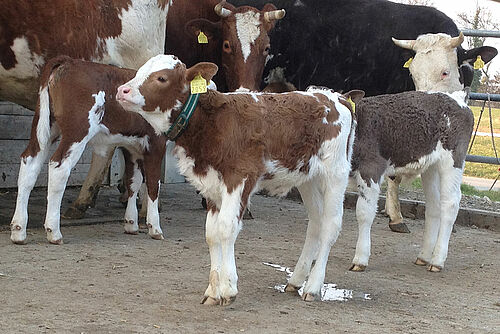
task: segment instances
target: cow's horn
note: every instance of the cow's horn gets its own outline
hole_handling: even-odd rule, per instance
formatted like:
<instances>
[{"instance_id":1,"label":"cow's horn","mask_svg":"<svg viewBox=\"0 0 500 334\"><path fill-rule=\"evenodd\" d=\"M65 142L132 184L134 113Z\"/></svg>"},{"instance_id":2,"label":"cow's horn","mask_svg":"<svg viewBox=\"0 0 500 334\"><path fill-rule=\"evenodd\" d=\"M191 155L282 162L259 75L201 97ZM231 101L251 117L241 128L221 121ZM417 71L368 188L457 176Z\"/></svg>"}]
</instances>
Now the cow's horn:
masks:
<instances>
[{"instance_id":1,"label":"cow's horn","mask_svg":"<svg viewBox=\"0 0 500 334\"><path fill-rule=\"evenodd\" d=\"M284 9L279 9L281 10L277 10L266 12L264 14L264 19L268 22L272 22L270 21L282 19L285 15L286 13Z\"/></svg>"},{"instance_id":2,"label":"cow's horn","mask_svg":"<svg viewBox=\"0 0 500 334\"><path fill-rule=\"evenodd\" d=\"M414 45L416 41L414 40L400 40L393 38L392 37L393 42L398 46L403 48L413 50Z\"/></svg>"},{"instance_id":3,"label":"cow's horn","mask_svg":"<svg viewBox=\"0 0 500 334\"><path fill-rule=\"evenodd\" d=\"M450 44L451 48L455 48L459 46L463 43L464 39L464 36L462 32L460 32L459 36L451 38Z\"/></svg>"},{"instance_id":4,"label":"cow's horn","mask_svg":"<svg viewBox=\"0 0 500 334\"><path fill-rule=\"evenodd\" d=\"M223 7L226 2L227 1L223 0L214 7L214 10L217 15L221 17L227 17L232 14L231 10L227 9Z\"/></svg>"}]
</instances>

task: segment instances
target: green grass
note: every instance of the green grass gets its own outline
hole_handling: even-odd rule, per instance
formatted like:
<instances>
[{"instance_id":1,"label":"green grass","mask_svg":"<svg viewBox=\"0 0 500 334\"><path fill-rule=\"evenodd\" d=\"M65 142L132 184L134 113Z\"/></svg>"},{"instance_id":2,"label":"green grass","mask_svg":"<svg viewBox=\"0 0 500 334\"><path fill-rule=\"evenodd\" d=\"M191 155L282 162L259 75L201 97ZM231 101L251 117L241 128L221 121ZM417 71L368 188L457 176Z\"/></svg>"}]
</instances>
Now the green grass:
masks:
<instances>
[{"instance_id":1,"label":"green grass","mask_svg":"<svg viewBox=\"0 0 500 334\"><path fill-rule=\"evenodd\" d=\"M499 165L493 165L487 164L466 162L465 170L463 174L467 176L478 177L483 178L494 179L499 175ZM476 136L470 154L477 155L495 157L495 154L493 149L491 137L482 137ZM497 149L497 153L500 157L500 138L495 137L495 145Z\"/></svg>"},{"instance_id":2,"label":"green grass","mask_svg":"<svg viewBox=\"0 0 500 334\"><path fill-rule=\"evenodd\" d=\"M483 114L481 118L480 125L478 131L490 133L490 120L488 107L486 104ZM500 133L500 109L492 108L492 117L493 129L495 133ZM471 107L472 112L473 110L475 124L474 127L474 131L476 128L476 126L479 119L480 111L482 107Z\"/></svg>"},{"instance_id":3,"label":"green grass","mask_svg":"<svg viewBox=\"0 0 500 334\"><path fill-rule=\"evenodd\" d=\"M481 197L487 196L490 200L498 202L500 202L500 192L498 191L488 191L478 190L476 189L472 186L465 184L461 184L461 190L462 194L471 196L473 195ZM406 186L407 189L422 189L422 185L421 178L419 177L414 180L413 180L411 184L407 185ZM500 179L499 181L496 182L500 182Z\"/></svg>"}]
</instances>

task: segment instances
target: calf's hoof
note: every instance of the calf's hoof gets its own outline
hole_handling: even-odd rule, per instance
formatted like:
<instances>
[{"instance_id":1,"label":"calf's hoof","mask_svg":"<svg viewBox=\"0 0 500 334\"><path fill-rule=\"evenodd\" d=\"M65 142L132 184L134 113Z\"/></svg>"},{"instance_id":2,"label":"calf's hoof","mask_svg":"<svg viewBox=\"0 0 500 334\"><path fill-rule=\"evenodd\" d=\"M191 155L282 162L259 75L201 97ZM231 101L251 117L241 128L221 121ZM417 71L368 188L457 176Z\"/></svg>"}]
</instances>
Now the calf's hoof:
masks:
<instances>
[{"instance_id":1,"label":"calf's hoof","mask_svg":"<svg viewBox=\"0 0 500 334\"><path fill-rule=\"evenodd\" d=\"M150 234L150 237L155 240L164 240L163 234L161 233L159 234Z\"/></svg>"},{"instance_id":2,"label":"calf's hoof","mask_svg":"<svg viewBox=\"0 0 500 334\"><path fill-rule=\"evenodd\" d=\"M410 233L410 231L405 223L401 222L397 223L389 222L389 227L391 231L399 233Z\"/></svg>"},{"instance_id":3,"label":"calf's hoof","mask_svg":"<svg viewBox=\"0 0 500 334\"><path fill-rule=\"evenodd\" d=\"M206 305L213 306L217 305L222 306L226 306L231 304L235 301L236 297L236 296L229 297L225 298L216 299L212 297L208 296L204 296L204 297L201 302L201 304Z\"/></svg>"},{"instance_id":4,"label":"calf's hoof","mask_svg":"<svg viewBox=\"0 0 500 334\"><path fill-rule=\"evenodd\" d=\"M427 270L431 272L440 272L442 271L442 267L435 265L430 264L427 266Z\"/></svg>"},{"instance_id":5,"label":"calf's hoof","mask_svg":"<svg viewBox=\"0 0 500 334\"><path fill-rule=\"evenodd\" d=\"M301 288L288 283L285 287L284 291L286 292L293 293L297 294L298 296L298 293L299 289Z\"/></svg>"},{"instance_id":6,"label":"calf's hoof","mask_svg":"<svg viewBox=\"0 0 500 334\"><path fill-rule=\"evenodd\" d=\"M321 301L321 298L319 294L311 293L304 293L302 297L303 300L307 302L320 301Z\"/></svg>"},{"instance_id":7,"label":"calf's hoof","mask_svg":"<svg viewBox=\"0 0 500 334\"><path fill-rule=\"evenodd\" d=\"M352 265L349 270L355 272L364 272L366 268L366 266L364 265L356 264L352 264Z\"/></svg>"},{"instance_id":8,"label":"calf's hoof","mask_svg":"<svg viewBox=\"0 0 500 334\"><path fill-rule=\"evenodd\" d=\"M420 266L424 266L428 265L428 262L423 260L419 258L418 257L414 263L415 264Z\"/></svg>"},{"instance_id":9,"label":"calf's hoof","mask_svg":"<svg viewBox=\"0 0 500 334\"><path fill-rule=\"evenodd\" d=\"M134 220L130 220L124 219L124 229L126 234L137 235L138 233L138 227L135 223Z\"/></svg>"},{"instance_id":10,"label":"calf's hoof","mask_svg":"<svg viewBox=\"0 0 500 334\"><path fill-rule=\"evenodd\" d=\"M21 226L16 224L11 224L11 234L10 238L13 243L15 244L19 244L21 245L26 244L26 230L23 230Z\"/></svg>"},{"instance_id":11,"label":"calf's hoof","mask_svg":"<svg viewBox=\"0 0 500 334\"><path fill-rule=\"evenodd\" d=\"M85 210L82 210L74 206L70 206L61 216L62 218L69 219L80 219L84 217L85 215Z\"/></svg>"},{"instance_id":12,"label":"calf's hoof","mask_svg":"<svg viewBox=\"0 0 500 334\"><path fill-rule=\"evenodd\" d=\"M49 242L49 243L57 245L61 245L63 244L63 240L61 232L59 231L54 232L51 228L46 228L47 239Z\"/></svg>"}]
</instances>

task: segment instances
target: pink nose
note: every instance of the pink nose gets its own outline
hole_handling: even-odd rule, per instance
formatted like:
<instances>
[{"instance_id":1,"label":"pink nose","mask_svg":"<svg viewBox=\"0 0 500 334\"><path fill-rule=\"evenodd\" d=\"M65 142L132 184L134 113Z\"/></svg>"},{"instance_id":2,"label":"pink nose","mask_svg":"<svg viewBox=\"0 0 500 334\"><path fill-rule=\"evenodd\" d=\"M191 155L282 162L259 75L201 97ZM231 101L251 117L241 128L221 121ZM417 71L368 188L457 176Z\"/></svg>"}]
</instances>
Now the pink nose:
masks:
<instances>
[{"instance_id":1,"label":"pink nose","mask_svg":"<svg viewBox=\"0 0 500 334\"><path fill-rule=\"evenodd\" d=\"M127 95L131 92L131 88L126 86L120 86L118 89L118 91L116 97L117 99L121 99L127 97Z\"/></svg>"}]
</instances>

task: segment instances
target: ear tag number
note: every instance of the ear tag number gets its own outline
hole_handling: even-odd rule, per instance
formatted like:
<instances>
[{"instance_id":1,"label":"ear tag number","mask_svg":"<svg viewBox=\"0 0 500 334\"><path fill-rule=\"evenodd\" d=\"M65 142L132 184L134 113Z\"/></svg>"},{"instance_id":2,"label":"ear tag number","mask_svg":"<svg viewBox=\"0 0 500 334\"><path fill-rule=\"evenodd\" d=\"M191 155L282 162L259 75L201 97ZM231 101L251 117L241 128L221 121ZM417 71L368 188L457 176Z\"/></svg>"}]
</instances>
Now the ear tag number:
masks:
<instances>
[{"instance_id":1,"label":"ear tag number","mask_svg":"<svg viewBox=\"0 0 500 334\"><path fill-rule=\"evenodd\" d=\"M191 94L199 94L206 93L207 91L207 83L205 79L199 74L191 81L190 85L191 89Z\"/></svg>"},{"instance_id":2,"label":"ear tag number","mask_svg":"<svg viewBox=\"0 0 500 334\"><path fill-rule=\"evenodd\" d=\"M413 60L413 57L410 58L404 63L403 68L409 68Z\"/></svg>"},{"instance_id":3,"label":"ear tag number","mask_svg":"<svg viewBox=\"0 0 500 334\"><path fill-rule=\"evenodd\" d=\"M206 35L201 31L200 32L198 36L198 43L201 44L208 44L208 39Z\"/></svg>"},{"instance_id":4,"label":"ear tag number","mask_svg":"<svg viewBox=\"0 0 500 334\"><path fill-rule=\"evenodd\" d=\"M474 70L482 69L484 67L485 63L482 59L480 55L478 55L476 60L473 65L474 66Z\"/></svg>"},{"instance_id":5,"label":"ear tag number","mask_svg":"<svg viewBox=\"0 0 500 334\"><path fill-rule=\"evenodd\" d=\"M353 113L354 111L355 113L355 103L352 99L350 95L347 100L351 105Z\"/></svg>"}]
</instances>

